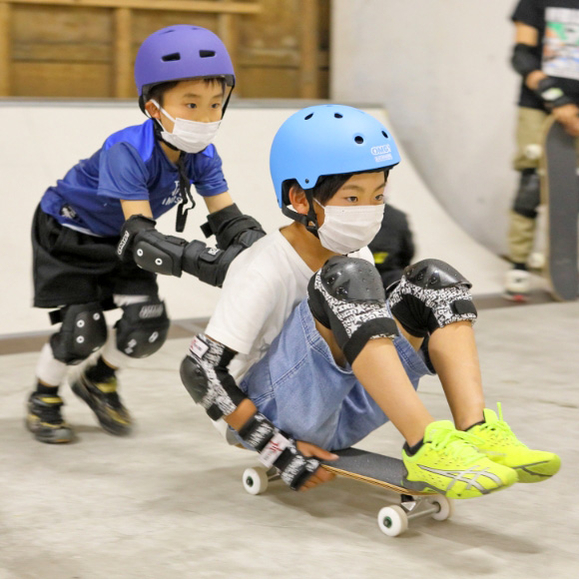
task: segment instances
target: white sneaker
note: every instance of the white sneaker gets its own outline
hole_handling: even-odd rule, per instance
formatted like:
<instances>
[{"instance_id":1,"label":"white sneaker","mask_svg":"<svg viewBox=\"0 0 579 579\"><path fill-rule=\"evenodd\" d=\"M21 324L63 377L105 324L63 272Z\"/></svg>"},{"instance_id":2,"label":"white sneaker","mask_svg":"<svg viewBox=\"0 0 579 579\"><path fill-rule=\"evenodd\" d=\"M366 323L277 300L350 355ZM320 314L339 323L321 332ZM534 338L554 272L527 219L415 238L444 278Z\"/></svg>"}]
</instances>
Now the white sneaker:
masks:
<instances>
[{"instance_id":1,"label":"white sneaker","mask_svg":"<svg viewBox=\"0 0 579 579\"><path fill-rule=\"evenodd\" d=\"M532 252L527 261L527 265L530 269L539 270L544 269L545 265L545 256L543 252Z\"/></svg>"},{"instance_id":2,"label":"white sneaker","mask_svg":"<svg viewBox=\"0 0 579 579\"><path fill-rule=\"evenodd\" d=\"M513 301L520 302L527 301L531 285L531 276L529 272L525 270L516 269L512 269L507 272L505 280L505 290L504 297Z\"/></svg>"}]
</instances>

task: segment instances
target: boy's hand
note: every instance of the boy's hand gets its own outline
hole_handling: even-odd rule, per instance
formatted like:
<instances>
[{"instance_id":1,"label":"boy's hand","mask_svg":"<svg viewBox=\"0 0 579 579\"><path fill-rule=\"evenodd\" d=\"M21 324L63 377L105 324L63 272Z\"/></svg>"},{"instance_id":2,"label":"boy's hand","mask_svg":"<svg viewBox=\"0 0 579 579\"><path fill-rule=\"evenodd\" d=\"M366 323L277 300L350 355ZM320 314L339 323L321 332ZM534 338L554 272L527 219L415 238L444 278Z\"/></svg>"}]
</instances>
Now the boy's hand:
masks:
<instances>
[{"instance_id":1,"label":"boy's hand","mask_svg":"<svg viewBox=\"0 0 579 579\"><path fill-rule=\"evenodd\" d=\"M562 124L566 132L572 136L575 137L579 136L579 108L574 104L567 104L553 109L552 113L556 120Z\"/></svg>"},{"instance_id":2,"label":"boy's hand","mask_svg":"<svg viewBox=\"0 0 579 579\"><path fill-rule=\"evenodd\" d=\"M120 233L120 237L116 252L120 260L124 262L131 262L133 259L133 248L136 236L143 230L151 230L155 229L156 221L151 218L139 214L130 216L124 223Z\"/></svg>"},{"instance_id":3,"label":"boy's hand","mask_svg":"<svg viewBox=\"0 0 579 579\"><path fill-rule=\"evenodd\" d=\"M325 461L330 460L336 460L338 456L313 444L302 441L297 441L296 445L300 453L307 457L314 457ZM320 466L316 471L304 484L299 490L304 491L311 489L319 485L330 481L335 478L335 474L330 472Z\"/></svg>"}]
</instances>

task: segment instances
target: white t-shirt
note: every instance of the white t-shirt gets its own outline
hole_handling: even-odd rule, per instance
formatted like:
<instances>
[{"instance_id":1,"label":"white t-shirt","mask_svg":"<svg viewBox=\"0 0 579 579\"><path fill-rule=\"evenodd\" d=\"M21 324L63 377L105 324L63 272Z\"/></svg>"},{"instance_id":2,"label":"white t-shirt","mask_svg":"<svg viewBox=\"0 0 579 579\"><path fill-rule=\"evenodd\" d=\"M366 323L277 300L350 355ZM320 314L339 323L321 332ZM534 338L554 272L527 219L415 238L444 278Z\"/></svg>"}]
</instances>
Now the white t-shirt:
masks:
<instances>
[{"instance_id":1,"label":"white t-shirt","mask_svg":"<svg viewBox=\"0 0 579 579\"><path fill-rule=\"evenodd\" d=\"M262 238L238 256L232 263L227 273L216 308L204 333L238 353L229 366L229 371L236 381L240 380L250 367L263 357L295 307L306 297L308 282L314 273L280 232L276 231ZM365 259L373 263L372 254L366 247L349 256Z\"/></svg>"}]
</instances>

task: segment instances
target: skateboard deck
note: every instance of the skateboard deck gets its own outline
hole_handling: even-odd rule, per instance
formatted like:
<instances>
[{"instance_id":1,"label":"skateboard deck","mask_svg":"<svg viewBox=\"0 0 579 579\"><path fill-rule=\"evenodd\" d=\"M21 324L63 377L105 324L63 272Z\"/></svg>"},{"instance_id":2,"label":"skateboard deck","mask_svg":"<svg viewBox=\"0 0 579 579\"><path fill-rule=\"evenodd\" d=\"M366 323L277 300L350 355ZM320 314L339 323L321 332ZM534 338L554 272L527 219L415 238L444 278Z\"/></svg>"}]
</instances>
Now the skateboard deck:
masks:
<instances>
[{"instance_id":1,"label":"skateboard deck","mask_svg":"<svg viewBox=\"0 0 579 579\"><path fill-rule=\"evenodd\" d=\"M400 504L381 508L377 516L378 527L387 536L396 536L405 532L410 520L429 517L442 522L453 515L453 502L440 494L412 490L401 485L405 470L402 460L355 448L349 448L334 452L340 457L336 460L322 464L322 468L339 475L394 491L400 495ZM275 468L269 469L262 466L245 469L242 479L246 492L256 495L266 492L269 482L280 478Z\"/></svg>"},{"instance_id":2,"label":"skateboard deck","mask_svg":"<svg viewBox=\"0 0 579 579\"><path fill-rule=\"evenodd\" d=\"M567 134L561 124L550 117L546 122L541 167L541 198L547 209L547 273L555 300L565 301L577 299L579 290L578 254L579 180L577 176L577 156L574 137Z\"/></svg>"},{"instance_id":3,"label":"skateboard deck","mask_svg":"<svg viewBox=\"0 0 579 579\"><path fill-rule=\"evenodd\" d=\"M402 487L402 480L405 473L405 468L401 459L391 457L355 448L349 448L333 452L341 458L322 464L323 468L336 474L386 488L398 493L413 496L431 496L435 493L418 491Z\"/></svg>"}]
</instances>

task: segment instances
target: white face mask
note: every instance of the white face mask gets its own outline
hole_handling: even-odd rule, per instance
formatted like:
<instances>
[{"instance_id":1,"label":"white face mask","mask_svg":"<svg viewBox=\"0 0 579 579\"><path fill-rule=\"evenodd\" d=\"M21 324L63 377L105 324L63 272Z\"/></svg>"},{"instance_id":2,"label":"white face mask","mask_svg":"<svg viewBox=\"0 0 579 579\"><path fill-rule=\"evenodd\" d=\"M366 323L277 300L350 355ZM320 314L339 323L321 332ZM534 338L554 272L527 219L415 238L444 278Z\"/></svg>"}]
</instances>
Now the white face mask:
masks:
<instances>
[{"instance_id":1,"label":"white face mask","mask_svg":"<svg viewBox=\"0 0 579 579\"><path fill-rule=\"evenodd\" d=\"M166 131L161 122L158 121L162 129L161 135L163 140L172 145L178 149L187 153L198 153L207 147L213 140L219 128L221 121L207 123L187 120L180 118L174 118L170 115L154 100L152 101L162 113L174 123L173 132Z\"/></svg>"},{"instance_id":2,"label":"white face mask","mask_svg":"<svg viewBox=\"0 0 579 579\"><path fill-rule=\"evenodd\" d=\"M314 201L324 208L325 214L323 225L318 228L318 235L322 246L333 252L343 255L359 250L369 244L374 238L380 229L384 212L384 204L376 205L348 206L323 206L316 200Z\"/></svg>"}]
</instances>

